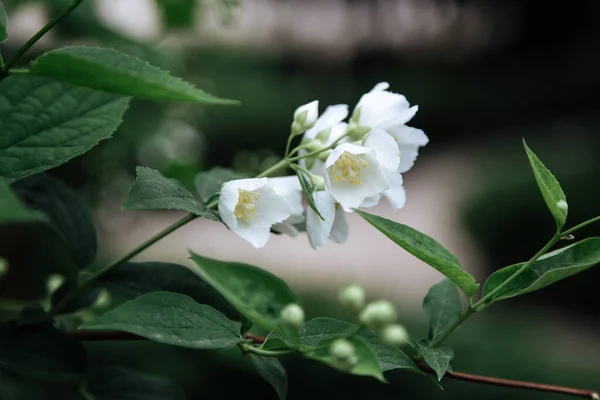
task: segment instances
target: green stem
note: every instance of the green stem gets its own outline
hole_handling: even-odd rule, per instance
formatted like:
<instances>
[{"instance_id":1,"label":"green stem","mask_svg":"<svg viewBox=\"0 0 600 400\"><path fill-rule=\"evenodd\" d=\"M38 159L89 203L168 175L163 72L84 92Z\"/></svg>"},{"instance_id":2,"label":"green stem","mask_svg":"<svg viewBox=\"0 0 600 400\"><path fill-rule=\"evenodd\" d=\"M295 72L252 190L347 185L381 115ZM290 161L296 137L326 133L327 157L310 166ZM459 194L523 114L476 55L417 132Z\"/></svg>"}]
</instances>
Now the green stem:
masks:
<instances>
[{"instance_id":1,"label":"green stem","mask_svg":"<svg viewBox=\"0 0 600 400\"><path fill-rule=\"evenodd\" d=\"M297 152L301 150L306 149L312 146L308 145L304 144L306 145L300 145L291 150L291 151L288 156L291 156Z\"/></svg>"},{"instance_id":2,"label":"green stem","mask_svg":"<svg viewBox=\"0 0 600 400\"><path fill-rule=\"evenodd\" d=\"M29 74L31 70L27 69L23 68L24 69L11 69L6 72L10 75L12 75L21 74L19 75L25 74Z\"/></svg>"},{"instance_id":3,"label":"green stem","mask_svg":"<svg viewBox=\"0 0 600 400\"><path fill-rule=\"evenodd\" d=\"M260 178L268 176L274 172L287 167L290 165L290 160L287 158L285 158L280 161L260 174L256 176L256 178Z\"/></svg>"},{"instance_id":4,"label":"green stem","mask_svg":"<svg viewBox=\"0 0 600 400\"><path fill-rule=\"evenodd\" d=\"M452 325L441 335L431 342L429 346L431 347L435 347L442 343L454 332L461 326L463 322L467 320L470 316L477 312L476 308L468 307L458 320Z\"/></svg>"},{"instance_id":5,"label":"green stem","mask_svg":"<svg viewBox=\"0 0 600 400\"><path fill-rule=\"evenodd\" d=\"M295 350L290 349L284 350L266 350L255 347L251 345L245 344L241 344L240 346L242 350L249 353L253 353L265 357L278 357L295 353Z\"/></svg>"},{"instance_id":6,"label":"green stem","mask_svg":"<svg viewBox=\"0 0 600 400\"><path fill-rule=\"evenodd\" d=\"M287 143L286 144L285 153L284 153L287 158L289 155L290 147L294 137L293 133L291 133L288 137Z\"/></svg>"},{"instance_id":7,"label":"green stem","mask_svg":"<svg viewBox=\"0 0 600 400\"><path fill-rule=\"evenodd\" d=\"M18 49L16 53L7 61L2 70L7 70L15 64L24 54L28 50L49 31L57 24L63 19L71 13L83 0L73 0L71 5L60 14L42 28L22 46Z\"/></svg>"},{"instance_id":8,"label":"green stem","mask_svg":"<svg viewBox=\"0 0 600 400\"><path fill-rule=\"evenodd\" d=\"M352 132L349 130L337 139L331 144L319 150L314 151L303 155L302 156L290 157L288 158L289 162L293 162L297 161L301 159L308 158L319 154L325 151L333 149L338 143Z\"/></svg>"},{"instance_id":9,"label":"green stem","mask_svg":"<svg viewBox=\"0 0 600 400\"><path fill-rule=\"evenodd\" d=\"M600 216L598 216L582 223L568 230L561 233L561 236L566 236L582 228L595 222L600 221Z\"/></svg>"}]
</instances>

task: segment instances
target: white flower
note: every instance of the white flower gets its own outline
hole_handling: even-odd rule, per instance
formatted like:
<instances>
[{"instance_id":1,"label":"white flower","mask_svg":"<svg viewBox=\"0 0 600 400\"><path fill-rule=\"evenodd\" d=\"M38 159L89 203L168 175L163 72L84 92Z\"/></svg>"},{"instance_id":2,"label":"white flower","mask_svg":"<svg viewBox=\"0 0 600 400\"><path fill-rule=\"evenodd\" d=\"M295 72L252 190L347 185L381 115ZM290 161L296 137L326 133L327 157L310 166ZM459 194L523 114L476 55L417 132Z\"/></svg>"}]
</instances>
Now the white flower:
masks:
<instances>
[{"instance_id":1,"label":"white flower","mask_svg":"<svg viewBox=\"0 0 600 400\"><path fill-rule=\"evenodd\" d=\"M234 180L227 182L222 186L219 199L218 210L221 218L228 228L257 248L261 248L268 242L271 225L286 220L293 212L288 198L284 197L275 190L267 178L253 178L249 179Z\"/></svg>"},{"instance_id":2,"label":"white flower","mask_svg":"<svg viewBox=\"0 0 600 400\"><path fill-rule=\"evenodd\" d=\"M353 208L358 208L365 200L388 190L390 186L374 150L370 148L349 143L345 143L336 147L327 158L323 167L323 173L327 189L333 197L346 211L351 212Z\"/></svg>"},{"instance_id":3,"label":"white flower","mask_svg":"<svg viewBox=\"0 0 600 400\"><path fill-rule=\"evenodd\" d=\"M328 238L337 243L342 243L347 240L348 234L348 226L344 210L336 202L329 192L325 191L315 191L313 195L316 207L325 220L321 219L313 209L309 207L307 210L306 221L306 227L310 245L315 249L322 246Z\"/></svg>"},{"instance_id":4,"label":"white flower","mask_svg":"<svg viewBox=\"0 0 600 400\"><path fill-rule=\"evenodd\" d=\"M348 105L342 104L329 106L321 115L310 129L306 131L303 137L303 142L314 140L318 134L331 128L344 120L348 115Z\"/></svg>"},{"instance_id":5,"label":"white flower","mask_svg":"<svg viewBox=\"0 0 600 400\"><path fill-rule=\"evenodd\" d=\"M318 109L319 101L314 101L297 108L294 113L294 123L298 124L301 130L299 133L314 126L318 116Z\"/></svg>"},{"instance_id":6,"label":"white flower","mask_svg":"<svg viewBox=\"0 0 600 400\"><path fill-rule=\"evenodd\" d=\"M426 134L422 130L404 125L405 124L398 124L387 127L386 132L388 133L393 137L397 144L400 152L400 165L397 172L404 173L411 169L418 155L419 147L422 147L428 144L429 140Z\"/></svg>"},{"instance_id":7,"label":"white flower","mask_svg":"<svg viewBox=\"0 0 600 400\"><path fill-rule=\"evenodd\" d=\"M276 193L283 197L290 207L290 211L291 215L283 221L272 225L271 229L277 232L285 234L294 237L298 235L299 231L294 225L304 221L304 208L302 204L302 191L300 183L297 176L293 176L270 178L269 183Z\"/></svg>"},{"instance_id":8,"label":"white flower","mask_svg":"<svg viewBox=\"0 0 600 400\"><path fill-rule=\"evenodd\" d=\"M321 135L317 135L318 146L321 148L327 147L331 145L344 135L347 130L348 124L344 122L340 122L325 130L321 131ZM303 167L307 168L310 172L322 176L324 161L331 152L331 149L323 152L316 156L306 159L299 160L299 164ZM323 141L318 140L319 137L326 136ZM341 143L347 142L343 138L340 142ZM304 150L300 154L302 155L306 153Z\"/></svg>"},{"instance_id":9,"label":"white flower","mask_svg":"<svg viewBox=\"0 0 600 400\"><path fill-rule=\"evenodd\" d=\"M361 97L355 108L353 118L359 117L357 122L359 126L364 127L385 129L392 125L404 124L410 120L415 115L418 110L418 106L411 107L405 96L385 90L390 87L387 82L380 82L372 90Z\"/></svg>"}]
</instances>

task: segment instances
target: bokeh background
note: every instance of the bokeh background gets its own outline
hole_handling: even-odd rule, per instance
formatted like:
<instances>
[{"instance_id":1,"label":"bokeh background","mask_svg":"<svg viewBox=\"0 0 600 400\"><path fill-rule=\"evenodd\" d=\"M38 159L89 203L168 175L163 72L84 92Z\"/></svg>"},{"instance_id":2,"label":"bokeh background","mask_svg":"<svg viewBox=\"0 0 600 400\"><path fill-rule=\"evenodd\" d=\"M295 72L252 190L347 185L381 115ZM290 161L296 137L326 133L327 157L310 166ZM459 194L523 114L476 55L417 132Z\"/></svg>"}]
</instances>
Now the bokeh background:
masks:
<instances>
[{"instance_id":1,"label":"bokeh background","mask_svg":"<svg viewBox=\"0 0 600 400\"><path fill-rule=\"evenodd\" d=\"M600 3L593 0L553 1L351 0L88 0L28 53L30 59L49 49L72 44L103 45L143 58L213 94L243 101L238 108L134 101L119 132L87 154L51 171L84 197L94 212L101 250L97 263L113 259L182 216L177 213L123 213L119 207L133 180L136 164L152 167L194 189L196 174L219 165L254 174L275 163L284 148L294 108L317 98L323 111L327 104L355 104L360 95L384 80L420 109L410 124L425 130L430 139L413 169L404 175L408 197L406 208L394 213L385 203L371 211L424 231L450 249L479 281L498 268L528 259L550 238L554 223L535 184L522 148L522 137L557 176L569 199L569 226L598 215L600 163ZM187 263L187 249L215 258L250 262L283 277L301 296L309 317L328 316L352 319L335 302L336 291L347 282L364 284L371 298L391 298L400 309L400 319L416 337L427 335L427 321L419 306L429 286L441 280L440 275L393 244L360 219L350 215L351 237L344 245L329 244L315 252L305 238L274 237L264 249L256 250L215 222L197 220L143 253L138 259ZM455 348L454 370L600 390L600 304L597 293L600 271L596 268L546 289L495 306L472 319L449 341ZM208 353L139 342L87 344L94 363L113 362L175 379L192 399L214 397L276 398L275 393L236 352ZM389 372L390 385L338 373L311 361L288 359L290 398L549 399L561 397L445 380L442 392L425 379L401 372ZM10 54L67 4L69 0L5 0L11 23L3 54ZM600 233L593 225L577 235L581 237Z\"/></svg>"}]
</instances>

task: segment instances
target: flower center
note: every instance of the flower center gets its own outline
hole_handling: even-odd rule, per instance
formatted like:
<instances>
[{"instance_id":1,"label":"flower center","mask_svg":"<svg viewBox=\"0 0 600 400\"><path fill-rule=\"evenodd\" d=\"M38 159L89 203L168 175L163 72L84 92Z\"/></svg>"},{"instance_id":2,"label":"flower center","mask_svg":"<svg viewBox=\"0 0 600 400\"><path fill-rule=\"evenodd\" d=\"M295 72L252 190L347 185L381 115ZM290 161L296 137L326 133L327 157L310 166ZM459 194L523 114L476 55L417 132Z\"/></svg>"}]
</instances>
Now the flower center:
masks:
<instances>
[{"instance_id":1,"label":"flower center","mask_svg":"<svg viewBox=\"0 0 600 400\"><path fill-rule=\"evenodd\" d=\"M255 213L256 209L256 203L260 197L260 193L247 191L242 189L238 189L239 196L238 201L233 213L238 220L242 220L246 222L250 221L256 217Z\"/></svg>"},{"instance_id":2,"label":"flower center","mask_svg":"<svg viewBox=\"0 0 600 400\"><path fill-rule=\"evenodd\" d=\"M362 173L362 169L368 166L368 163L364 160L348 152L344 152L334 164L330 174L332 179L337 182L347 181L351 184L357 185L361 183Z\"/></svg>"}]
</instances>

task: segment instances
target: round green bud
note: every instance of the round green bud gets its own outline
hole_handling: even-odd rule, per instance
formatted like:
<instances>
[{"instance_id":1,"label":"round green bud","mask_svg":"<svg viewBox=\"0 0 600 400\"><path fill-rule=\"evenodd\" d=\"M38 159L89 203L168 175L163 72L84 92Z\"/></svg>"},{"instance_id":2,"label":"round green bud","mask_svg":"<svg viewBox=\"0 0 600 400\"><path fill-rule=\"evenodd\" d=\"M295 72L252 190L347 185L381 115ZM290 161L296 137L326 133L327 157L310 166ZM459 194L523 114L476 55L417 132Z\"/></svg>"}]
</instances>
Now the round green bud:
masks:
<instances>
[{"instance_id":1,"label":"round green bud","mask_svg":"<svg viewBox=\"0 0 600 400\"><path fill-rule=\"evenodd\" d=\"M312 185L314 190L325 190L325 182L324 178L320 176L315 174L311 174L310 176Z\"/></svg>"},{"instance_id":2,"label":"round green bud","mask_svg":"<svg viewBox=\"0 0 600 400\"><path fill-rule=\"evenodd\" d=\"M51 274L48 278L46 283L46 287L49 294L51 294L55 292L63 283L65 281L65 277L61 275L55 274Z\"/></svg>"},{"instance_id":3,"label":"round green bud","mask_svg":"<svg viewBox=\"0 0 600 400\"><path fill-rule=\"evenodd\" d=\"M333 364L338 368L342 370L347 371L351 369L356 364L358 360L356 355L355 348L352 343L345 339L337 339L331 344L330 349L330 354L333 360Z\"/></svg>"},{"instance_id":4,"label":"round green bud","mask_svg":"<svg viewBox=\"0 0 600 400\"><path fill-rule=\"evenodd\" d=\"M108 307L111 303L111 296L108 290L107 290L103 288L99 293L98 296L92 306L92 307L96 309L100 309Z\"/></svg>"},{"instance_id":5,"label":"round green bud","mask_svg":"<svg viewBox=\"0 0 600 400\"><path fill-rule=\"evenodd\" d=\"M287 305L282 309L280 314L281 318L286 325L292 328L297 329L304 323L304 318L305 318L303 309L297 304L292 303Z\"/></svg>"},{"instance_id":6,"label":"round green bud","mask_svg":"<svg viewBox=\"0 0 600 400\"><path fill-rule=\"evenodd\" d=\"M382 327L395 321L397 317L396 309L392 303L386 300L378 300L370 303L363 309L359 316L359 321L364 325L372 329L381 329Z\"/></svg>"},{"instance_id":7,"label":"round green bud","mask_svg":"<svg viewBox=\"0 0 600 400\"><path fill-rule=\"evenodd\" d=\"M366 297L364 289L360 286L355 284L350 284L341 289L339 293L339 299L342 305L352 311L357 312L361 311L364 307L366 302Z\"/></svg>"},{"instance_id":8,"label":"round green bud","mask_svg":"<svg viewBox=\"0 0 600 400\"><path fill-rule=\"evenodd\" d=\"M391 347L397 347L407 342L409 337L408 333L405 328L401 325L397 324L389 324L384 327L381 332L380 336L383 342L387 345Z\"/></svg>"}]
</instances>

